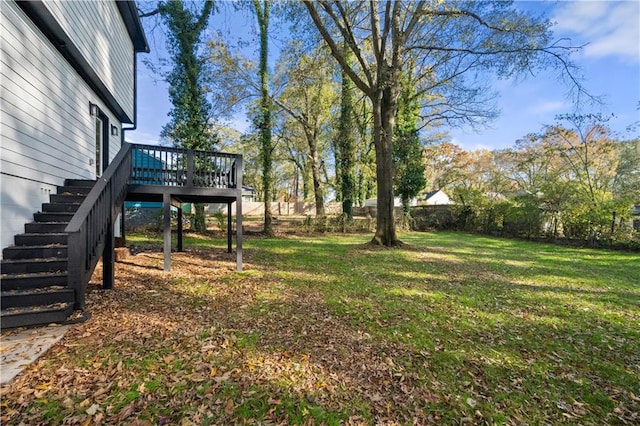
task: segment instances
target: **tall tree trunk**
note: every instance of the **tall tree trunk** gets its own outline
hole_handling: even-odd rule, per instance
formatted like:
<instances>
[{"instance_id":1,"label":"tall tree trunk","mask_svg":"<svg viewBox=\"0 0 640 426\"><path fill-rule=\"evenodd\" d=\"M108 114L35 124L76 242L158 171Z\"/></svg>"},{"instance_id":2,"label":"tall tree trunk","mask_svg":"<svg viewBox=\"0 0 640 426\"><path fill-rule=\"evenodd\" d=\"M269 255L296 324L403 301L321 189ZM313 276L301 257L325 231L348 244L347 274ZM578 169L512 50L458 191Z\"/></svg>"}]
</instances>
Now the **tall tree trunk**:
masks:
<instances>
[{"instance_id":1,"label":"tall tree trunk","mask_svg":"<svg viewBox=\"0 0 640 426\"><path fill-rule=\"evenodd\" d=\"M314 192L314 196L316 215L318 217L322 217L325 215L324 200L324 194L322 189L321 174L321 167L318 154L317 143L315 135L308 130L305 130L305 132L310 152L311 168Z\"/></svg>"},{"instance_id":2,"label":"tall tree trunk","mask_svg":"<svg viewBox=\"0 0 640 426\"><path fill-rule=\"evenodd\" d=\"M389 82L383 90L379 90L373 98L374 132L374 141L376 150L377 202L377 225L375 234L371 243L387 246L394 246L401 245L396 233L394 208L393 173L393 136L397 109L398 89L397 80L393 70L388 70L390 78L383 80Z\"/></svg>"},{"instance_id":3,"label":"tall tree trunk","mask_svg":"<svg viewBox=\"0 0 640 426\"><path fill-rule=\"evenodd\" d=\"M262 160L262 178L264 198L264 208L265 210L263 232L269 235L273 233L272 224L271 203L273 196L273 168L271 130L271 101L269 96L268 79L268 30L270 7L270 0L264 0L262 3L258 0L253 1L258 21L260 32L260 46L259 75L261 83L260 122L260 137Z\"/></svg>"},{"instance_id":4,"label":"tall tree trunk","mask_svg":"<svg viewBox=\"0 0 640 426\"><path fill-rule=\"evenodd\" d=\"M341 106L338 141L337 144L339 155L336 162L336 176L339 176L340 192L342 203L343 214L347 215L349 221L353 220L353 207L356 189L355 178L355 144L353 130L354 126L353 107L353 84L344 70L342 71ZM344 51L348 51L344 42ZM351 62L350 56L347 60Z\"/></svg>"},{"instance_id":5,"label":"tall tree trunk","mask_svg":"<svg viewBox=\"0 0 640 426\"><path fill-rule=\"evenodd\" d=\"M186 2L181 0L172 0L161 2L157 10L161 15L168 28L167 47L172 56L173 68L166 77L170 86L169 95L172 105L169 115L172 119L162 128L161 137L180 147L197 150L213 150L217 141L217 136L211 134L212 107L207 97L207 91L203 80L206 73L205 60L198 54L202 33L206 27L214 6L213 1L207 0L198 16L189 12ZM206 231L204 204L195 204L195 213L190 228L201 233Z\"/></svg>"},{"instance_id":6,"label":"tall tree trunk","mask_svg":"<svg viewBox=\"0 0 640 426\"><path fill-rule=\"evenodd\" d=\"M340 144L339 139L340 135L338 138L335 138L332 143L334 162L335 167L334 170L334 185L335 199L338 203L343 201L342 192L342 176L341 153Z\"/></svg>"},{"instance_id":7,"label":"tall tree trunk","mask_svg":"<svg viewBox=\"0 0 640 426\"><path fill-rule=\"evenodd\" d=\"M205 233L207 229L206 228L205 205L200 203L195 203L194 206L195 213L193 219L192 228L194 232L201 233Z\"/></svg>"},{"instance_id":8,"label":"tall tree trunk","mask_svg":"<svg viewBox=\"0 0 640 426\"><path fill-rule=\"evenodd\" d=\"M302 201L306 202L309 200L310 194L310 181L313 179L310 179L310 174L308 162L306 163L305 163L304 167L301 171L302 175L303 187L303 196Z\"/></svg>"}]
</instances>

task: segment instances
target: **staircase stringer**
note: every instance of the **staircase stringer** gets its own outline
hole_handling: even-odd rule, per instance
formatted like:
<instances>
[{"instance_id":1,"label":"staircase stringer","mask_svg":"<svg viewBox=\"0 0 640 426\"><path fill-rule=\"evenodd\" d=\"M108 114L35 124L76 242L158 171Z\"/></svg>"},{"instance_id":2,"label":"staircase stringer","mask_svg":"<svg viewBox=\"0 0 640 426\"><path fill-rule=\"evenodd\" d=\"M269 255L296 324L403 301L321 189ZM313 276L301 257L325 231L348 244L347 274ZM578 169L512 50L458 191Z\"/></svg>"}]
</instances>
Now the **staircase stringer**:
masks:
<instances>
[{"instance_id":1,"label":"staircase stringer","mask_svg":"<svg viewBox=\"0 0 640 426\"><path fill-rule=\"evenodd\" d=\"M65 230L69 235L68 240L68 287L73 289L75 294L75 309L83 310L85 306L85 294L87 285L101 256L104 260L103 277L103 288L112 288L114 279L113 269L114 231L114 222L126 198L128 186L131 180L132 161L131 144L124 143L121 149L104 173L98 180L68 224Z\"/></svg>"}]
</instances>

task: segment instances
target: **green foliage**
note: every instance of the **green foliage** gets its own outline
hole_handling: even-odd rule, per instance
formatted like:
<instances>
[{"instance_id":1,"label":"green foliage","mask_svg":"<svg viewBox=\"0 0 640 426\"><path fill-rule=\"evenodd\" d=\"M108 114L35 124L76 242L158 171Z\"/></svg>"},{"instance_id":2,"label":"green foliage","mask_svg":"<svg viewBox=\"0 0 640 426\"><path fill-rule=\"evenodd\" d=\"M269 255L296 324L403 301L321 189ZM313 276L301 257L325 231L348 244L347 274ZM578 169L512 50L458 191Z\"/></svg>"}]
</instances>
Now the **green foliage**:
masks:
<instances>
[{"instance_id":1,"label":"green foliage","mask_svg":"<svg viewBox=\"0 0 640 426\"><path fill-rule=\"evenodd\" d=\"M522 195L516 196L513 200L509 200L499 203L496 209L502 213L502 226L500 230L503 235L511 235L526 238L537 238L541 235L544 216L544 212L541 208L539 198L533 194L526 193Z\"/></svg>"},{"instance_id":2,"label":"green foliage","mask_svg":"<svg viewBox=\"0 0 640 426\"><path fill-rule=\"evenodd\" d=\"M322 158L326 158L326 153L329 145L328 141L332 120L331 109L336 100L336 87L332 79L334 69L327 50L321 45L308 52L303 51L301 45L295 41L288 45L279 65L279 77L286 79L287 83L286 87L279 96L274 97L274 102L286 115L292 119L289 125L295 129L286 133L293 135L291 139L305 141L299 144L306 147L303 152L305 160L305 168L309 169L312 182L315 208L317 216L323 216L325 212L324 204L325 192L325 183L322 178L323 170L323 163Z\"/></svg>"},{"instance_id":3,"label":"green foliage","mask_svg":"<svg viewBox=\"0 0 640 426\"><path fill-rule=\"evenodd\" d=\"M272 104L269 91L268 48L268 35L271 3L270 0L253 0L254 10L256 14L259 30L260 45L259 49L260 55L258 70L258 74L260 82L260 94L259 113L255 124L259 134L260 155L262 162L262 186L265 208L264 225L263 232L268 235L272 234L272 228L271 201L274 196L273 153L272 128Z\"/></svg>"},{"instance_id":4,"label":"green foliage","mask_svg":"<svg viewBox=\"0 0 640 426\"><path fill-rule=\"evenodd\" d=\"M357 137L356 142L356 160L354 205L363 206L366 200L375 196L376 190L376 172L375 149L372 142L370 123L371 119L371 108L364 98L354 103L354 117Z\"/></svg>"},{"instance_id":5,"label":"green foliage","mask_svg":"<svg viewBox=\"0 0 640 426\"><path fill-rule=\"evenodd\" d=\"M220 231L224 231L226 230L227 222L227 218L224 212L220 211L218 211L213 215L215 220L216 224Z\"/></svg>"},{"instance_id":6,"label":"green foliage","mask_svg":"<svg viewBox=\"0 0 640 426\"><path fill-rule=\"evenodd\" d=\"M393 146L394 182L394 191L401 199L405 217L409 215L410 201L419 194L426 184L425 171L425 162L423 157L422 146L418 130L419 105L416 98L414 88L408 76L406 76L400 93Z\"/></svg>"},{"instance_id":7,"label":"green foliage","mask_svg":"<svg viewBox=\"0 0 640 426\"><path fill-rule=\"evenodd\" d=\"M206 58L198 54L198 49L201 43L201 37L213 8L213 0L206 0L203 8L199 15L190 10L182 0L169 0L159 4L159 10L167 29L167 50L171 56L172 68L165 78L169 84L169 98L173 106L169 113L170 121L162 128L161 137L174 145L191 149L206 150L212 150L218 138L212 129L212 107L207 98L206 83Z\"/></svg>"},{"instance_id":8,"label":"green foliage","mask_svg":"<svg viewBox=\"0 0 640 426\"><path fill-rule=\"evenodd\" d=\"M343 213L346 215L349 221L353 219L353 206L355 201L356 191L355 163L356 161L356 146L354 134L354 118L353 83L343 69L341 75L341 98L340 113L336 145L338 152L338 161L336 165L336 173L340 172L336 179L339 183L339 190ZM352 61L349 54L345 59L349 62Z\"/></svg>"},{"instance_id":9,"label":"green foliage","mask_svg":"<svg viewBox=\"0 0 640 426\"><path fill-rule=\"evenodd\" d=\"M465 152L455 145L447 143L426 148L428 162L427 175L451 196L456 203L452 210L456 218L456 227L462 230L528 238L572 239L582 244L632 247L635 236L630 225L633 205L639 203L640 144L635 140L622 142L615 139L606 125L607 118L599 115L560 115L560 124L545 126L541 134L530 134L517 141L515 147L506 150Z\"/></svg>"},{"instance_id":10,"label":"green foliage","mask_svg":"<svg viewBox=\"0 0 640 426\"><path fill-rule=\"evenodd\" d=\"M640 139L625 141L619 143L617 151L618 159L618 166L616 171L616 175L614 183L614 192L617 198L627 199L632 202L640 203Z\"/></svg>"},{"instance_id":11,"label":"green foliage","mask_svg":"<svg viewBox=\"0 0 640 426\"><path fill-rule=\"evenodd\" d=\"M188 5L181 0L168 0L159 4L159 11L168 30L166 37L167 47L173 66L165 78L169 84L169 98L173 106L169 113L170 121L163 127L160 137L177 146L197 150L213 150L217 140L217 136L212 127L212 107L207 97L206 83L206 58L198 54L202 33L206 27L208 19L213 10L213 0L206 0L199 15L188 9ZM194 230L198 232L205 232L206 228L204 208L204 204L195 204L195 214L191 223Z\"/></svg>"}]
</instances>

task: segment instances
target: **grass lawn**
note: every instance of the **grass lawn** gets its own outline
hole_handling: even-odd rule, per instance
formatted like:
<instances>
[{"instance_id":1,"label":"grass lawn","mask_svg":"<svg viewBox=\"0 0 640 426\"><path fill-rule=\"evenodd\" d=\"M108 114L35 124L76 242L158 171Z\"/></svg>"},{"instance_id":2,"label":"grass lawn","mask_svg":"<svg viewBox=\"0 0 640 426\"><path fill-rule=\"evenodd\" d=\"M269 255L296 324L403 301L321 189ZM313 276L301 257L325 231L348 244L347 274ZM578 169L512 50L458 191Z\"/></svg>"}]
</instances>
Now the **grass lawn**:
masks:
<instances>
[{"instance_id":1,"label":"grass lawn","mask_svg":"<svg viewBox=\"0 0 640 426\"><path fill-rule=\"evenodd\" d=\"M174 253L171 273L162 272L161 237L131 235L128 242L137 246L136 254L117 264L116 290L104 291L93 285L86 301L93 318L72 328L62 341L2 391L2 424L248 424L639 424L640 420L640 258L639 254L572 248L454 233L403 233L404 249L371 248L365 245L368 235L292 236L285 238L250 238L245 241L245 273L235 273L235 254L225 254L226 240L188 236L185 253Z\"/></svg>"}]
</instances>

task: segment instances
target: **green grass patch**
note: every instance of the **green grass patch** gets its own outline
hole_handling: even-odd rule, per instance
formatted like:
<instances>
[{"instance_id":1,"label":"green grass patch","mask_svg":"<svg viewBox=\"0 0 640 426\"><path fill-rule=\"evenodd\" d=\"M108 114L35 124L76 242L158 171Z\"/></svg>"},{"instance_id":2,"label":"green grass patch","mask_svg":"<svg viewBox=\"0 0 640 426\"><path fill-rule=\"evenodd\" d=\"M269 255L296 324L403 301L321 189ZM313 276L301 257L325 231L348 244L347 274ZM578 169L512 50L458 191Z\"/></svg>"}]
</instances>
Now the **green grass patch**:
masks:
<instances>
[{"instance_id":1,"label":"green grass patch","mask_svg":"<svg viewBox=\"0 0 640 426\"><path fill-rule=\"evenodd\" d=\"M25 420L33 423L86 421L86 407L99 406L96 416L106 423L130 422L135 419L179 424L184 418L199 424L593 424L638 423L640 404L640 255L633 253L581 249L455 233L402 233L403 249L370 247L364 235L291 236L287 238L248 238L245 242L245 273L234 273L232 256L227 257L232 266L216 269L207 266L226 249L226 240L187 235L184 254L175 262L171 274L144 267L160 260L161 236L128 235L129 242L149 250L143 257L130 257L118 272L125 275L111 297L108 292L87 304L95 312L91 321L77 327L73 345L44 361L42 369L32 378L34 404L25 404L24 389L8 393L2 408L22 416L3 418L9 424ZM36 387L46 377L60 374L60 363L73 378L67 396ZM75 388L83 391L74 401L80 408L68 403ZM89 384L78 385L73 374L84 376Z\"/></svg>"}]
</instances>

